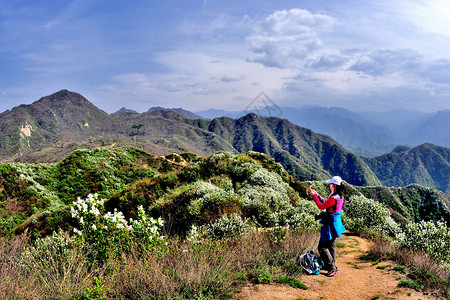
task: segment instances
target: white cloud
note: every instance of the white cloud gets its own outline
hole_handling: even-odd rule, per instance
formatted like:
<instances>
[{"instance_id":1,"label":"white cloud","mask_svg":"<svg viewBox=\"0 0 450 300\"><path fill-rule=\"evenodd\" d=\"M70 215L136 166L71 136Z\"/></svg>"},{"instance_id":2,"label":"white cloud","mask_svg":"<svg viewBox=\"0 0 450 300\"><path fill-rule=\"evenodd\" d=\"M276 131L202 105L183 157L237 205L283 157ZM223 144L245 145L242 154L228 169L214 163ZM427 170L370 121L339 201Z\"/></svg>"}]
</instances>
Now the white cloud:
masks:
<instances>
[{"instance_id":1,"label":"white cloud","mask_svg":"<svg viewBox=\"0 0 450 300\"><path fill-rule=\"evenodd\" d=\"M344 37L342 45L336 47L335 40L339 33L334 30L345 25L343 21L324 13L313 13L303 9L278 10L261 20L244 15L239 26L247 26L246 48L239 44L215 40L197 42L195 50L191 46L181 47L177 50L153 53L152 57L155 64L163 67L164 72L125 73L114 77L112 86L126 94L132 94L135 99L155 101L154 105L162 105L197 110L212 108L233 109L243 109L259 92L265 92L280 105L293 101L300 105L320 101L325 104L335 101L346 107L356 107L366 99L366 108L379 106L374 98L386 99L391 96L406 100L400 93L409 90L408 95L435 95L442 94L441 88L434 86L436 82L443 84L450 74L444 70L449 66L448 61L427 61L419 51L406 48L371 47L364 44L360 44L349 35ZM227 26L234 19L224 15L220 15L211 21L211 28L206 22L199 26L194 23L183 29L183 33L203 37L222 34L237 26ZM344 48L353 42L354 49Z\"/></svg>"},{"instance_id":2,"label":"white cloud","mask_svg":"<svg viewBox=\"0 0 450 300\"><path fill-rule=\"evenodd\" d=\"M331 30L337 22L336 18L323 14L313 14L307 10L299 9L292 9L288 11L284 10L274 12L263 21L255 26L254 33L246 39L248 46L252 53L248 57L249 61L259 62L267 66L294 69L299 69L304 62L303 61L306 57L314 55L314 52L320 49L322 42L319 36L320 32Z\"/></svg>"},{"instance_id":3,"label":"white cloud","mask_svg":"<svg viewBox=\"0 0 450 300\"><path fill-rule=\"evenodd\" d=\"M307 62L306 66L309 68L317 70L330 71L337 69L341 67L348 61L348 57L346 57L340 54L324 54L318 57L314 58L313 58Z\"/></svg>"},{"instance_id":4,"label":"white cloud","mask_svg":"<svg viewBox=\"0 0 450 300\"><path fill-rule=\"evenodd\" d=\"M358 57L357 56L352 66L348 69L355 71L364 73L375 76L379 76L395 72L404 72L408 73L412 72L416 72L420 65L424 63L423 56L415 51L408 49L377 49L371 52L363 53Z\"/></svg>"}]
</instances>

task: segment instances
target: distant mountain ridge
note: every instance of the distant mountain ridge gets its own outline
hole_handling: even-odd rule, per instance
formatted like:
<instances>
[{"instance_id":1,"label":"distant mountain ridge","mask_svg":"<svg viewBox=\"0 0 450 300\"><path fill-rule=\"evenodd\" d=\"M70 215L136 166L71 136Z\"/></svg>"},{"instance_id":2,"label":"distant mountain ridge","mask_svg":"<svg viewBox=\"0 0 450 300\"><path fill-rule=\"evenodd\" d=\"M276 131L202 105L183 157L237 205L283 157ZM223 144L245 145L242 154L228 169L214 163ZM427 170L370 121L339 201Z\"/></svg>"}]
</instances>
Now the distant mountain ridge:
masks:
<instances>
[{"instance_id":1,"label":"distant mountain ridge","mask_svg":"<svg viewBox=\"0 0 450 300\"><path fill-rule=\"evenodd\" d=\"M293 108L291 107L283 108L283 117L298 125L309 128L317 132L330 135L334 139L349 149L360 154L364 154L363 149L374 149L384 153L395 144L394 139L390 132L384 128L372 122L366 120L356 113L337 107L326 108L313 106L307 106L300 108ZM377 153L373 151L371 154Z\"/></svg>"},{"instance_id":2,"label":"distant mountain ridge","mask_svg":"<svg viewBox=\"0 0 450 300\"><path fill-rule=\"evenodd\" d=\"M444 111L440 111L424 121L423 122L417 131L412 134L409 138L417 143L424 141L431 143L448 147L450 147L450 110L446 110Z\"/></svg>"},{"instance_id":3,"label":"distant mountain ridge","mask_svg":"<svg viewBox=\"0 0 450 300\"><path fill-rule=\"evenodd\" d=\"M112 114L121 113L139 113L136 111L131 109L125 108L127 107L123 107L114 113Z\"/></svg>"},{"instance_id":4,"label":"distant mountain ridge","mask_svg":"<svg viewBox=\"0 0 450 300\"><path fill-rule=\"evenodd\" d=\"M328 135L356 154L364 156L371 157L388 152L398 145L417 146L424 143L431 143L450 148L450 110L439 111L435 114L414 112L402 110L383 112L355 112L337 107L304 106L299 108L291 107L277 107L282 113L280 117L285 118L297 125L311 129L316 132ZM210 110L195 112L201 116L212 119L216 117L224 116L238 118L246 113L242 111L227 111L210 109ZM269 112L269 106L267 110L261 109L262 113Z\"/></svg>"},{"instance_id":5,"label":"distant mountain ridge","mask_svg":"<svg viewBox=\"0 0 450 300\"><path fill-rule=\"evenodd\" d=\"M404 186L415 183L424 186L435 188L450 194L450 149L426 143L413 148L405 149L400 147L389 153L365 160L383 184L387 186Z\"/></svg>"},{"instance_id":6,"label":"distant mountain ridge","mask_svg":"<svg viewBox=\"0 0 450 300\"><path fill-rule=\"evenodd\" d=\"M166 108L158 106L156 107L152 107L146 112L159 111L157 110L173 111L179 113L183 115L187 118L190 119L205 119L205 118L192 112L185 110L181 108Z\"/></svg>"},{"instance_id":7,"label":"distant mountain ridge","mask_svg":"<svg viewBox=\"0 0 450 300\"><path fill-rule=\"evenodd\" d=\"M351 153L328 136L317 134L308 129L294 125L285 119L261 117L252 113L238 119L225 118L216 118L209 123L208 129L227 140L239 152L255 151L268 154L277 161L282 163L286 170L295 176L304 180L324 179L334 174L340 174L355 185L373 185L379 183L372 171L368 168L360 157Z\"/></svg>"},{"instance_id":8,"label":"distant mountain ridge","mask_svg":"<svg viewBox=\"0 0 450 300\"><path fill-rule=\"evenodd\" d=\"M49 96L43 97L29 105L21 105L0 115L0 155L17 153L23 151L36 149L43 145L48 145L56 143L79 142L85 140L86 136L109 132L111 127L110 118L108 114L96 107L84 97L79 94L65 90L62 90Z\"/></svg>"},{"instance_id":9,"label":"distant mountain ridge","mask_svg":"<svg viewBox=\"0 0 450 300\"><path fill-rule=\"evenodd\" d=\"M433 145L411 148L402 148L387 154L369 159L364 159L350 152L330 137L296 125L287 120L274 117L262 117L252 113L236 119L225 117L208 120L196 118L190 119L183 115L172 110L160 110L154 109L144 113L119 113L110 115L93 105L83 95L63 90L27 105L23 105L0 114L0 160L38 161L54 161L62 159L77 147L94 147L104 145L130 145L158 155L170 153L193 152L203 156L208 155L216 151L227 151L233 153L256 151L268 154L281 164L294 176L302 180L322 180L339 173L347 182L356 185L404 184L417 183L447 191L449 182L448 159L450 149L443 147L433 148ZM402 150L417 154L415 160L407 164L401 164ZM399 174L396 181L389 180L390 174ZM439 153L440 157L427 159L427 155ZM387 169L382 166L395 166Z\"/></svg>"}]
</instances>

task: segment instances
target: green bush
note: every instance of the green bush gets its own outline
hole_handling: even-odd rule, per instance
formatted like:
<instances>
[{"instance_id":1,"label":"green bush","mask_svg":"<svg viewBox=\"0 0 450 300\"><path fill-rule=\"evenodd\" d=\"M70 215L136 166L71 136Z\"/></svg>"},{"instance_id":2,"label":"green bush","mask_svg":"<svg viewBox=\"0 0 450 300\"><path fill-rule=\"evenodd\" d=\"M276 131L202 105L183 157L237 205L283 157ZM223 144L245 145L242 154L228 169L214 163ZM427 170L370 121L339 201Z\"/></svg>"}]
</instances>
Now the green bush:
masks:
<instances>
[{"instance_id":1,"label":"green bush","mask_svg":"<svg viewBox=\"0 0 450 300\"><path fill-rule=\"evenodd\" d=\"M161 197L150 206L151 213L163 214L172 222L171 227L175 232L184 233L193 225L200 226L214 223L225 214L229 216L236 214L260 226L271 227L276 225L298 227L305 229L317 229L318 225L313 216L319 213L314 203L300 198L297 192L285 181L289 178L276 163L270 161L265 155L255 154L231 156L229 152L218 152L203 160L199 161L179 174L178 179L179 185L174 187L165 194L161 193ZM161 183L157 183L146 191L146 195L150 195L163 185ZM182 180L193 181L183 185ZM271 170L265 169L263 165L270 166ZM197 179L191 176L197 174Z\"/></svg>"},{"instance_id":2,"label":"green bush","mask_svg":"<svg viewBox=\"0 0 450 300\"><path fill-rule=\"evenodd\" d=\"M34 270L38 269L43 271L53 269L57 269L62 271L65 267L65 262L71 255L72 250L76 247L76 241L71 238L68 234L62 231L54 232L52 235L45 238L37 239L32 247L27 248L24 253L24 258L23 262L26 267Z\"/></svg>"},{"instance_id":3,"label":"green bush","mask_svg":"<svg viewBox=\"0 0 450 300\"><path fill-rule=\"evenodd\" d=\"M257 271L256 269L256 281L257 283L266 284L271 282L272 280L272 275L267 271L262 269L258 269Z\"/></svg>"},{"instance_id":4,"label":"green bush","mask_svg":"<svg viewBox=\"0 0 450 300\"><path fill-rule=\"evenodd\" d=\"M345 227L352 232L380 235L395 236L400 232L400 227L391 217L389 210L382 204L374 201L363 196L352 196L344 203L343 214L343 220Z\"/></svg>"},{"instance_id":5,"label":"green bush","mask_svg":"<svg viewBox=\"0 0 450 300\"><path fill-rule=\"evenodd\" d=\"M308 289L308 287L299 281L297 279L285 276L280 276L276 278L275 277L275 282L282 283L287 283L291 286L295 288L303 289L304 290Z\"/></svg>"},{"instance_id":6,"label":"green bush","mask_svg":"<svg viewBox=\"0 0 450 300\"><path fill-rule=\"evenodd\" d=\"M238 214L233 214L229 216L225 213L221 218L217 219L214 223L203 225L199 228L194 225L189 232L187 236L192 242L196 242L200 237L209 237L222 239L224 238L235 237L249 230L252 227L249 224L248 220L243 220Z\"/></svg>"},{"instance_id":7,"label":"green bush","mask_svg":"<svg viewBox=\"0 0 450 300\"><path fill-rule=\"evenodd\" d=\"M9 234L12 229L16 226L16 223L13 216L11 216L6 218L4 217L0 217L0 236L3 236Z\"/></svg>"},{"instance_id":8,"label":"green bush","mask_svg":"<svg viewBox=\"0 0 450 300\"><path fill-rule=\"evenodd\" d=\"M94 277L94 286L95 287L91 288L88 287L86 293L83 298L87 300L96 300L107 299L107 294L110 289L111 288L106 288L102 278L96 277Z\"/></svg>"},{"instance_id":9,"label":"green bush","mask_svg":"<svg viewBox=\"0 0 450 300\"><path fill-rule=\"evenodd\" d=\"M274 212L278 212L292 207L291 200L292 189L288 184L283 181L280 175L259 167L250 175L246 184L242 186L239 192L243 199L243 210L246 216L250 218L255 218L258 223L264 226L275 226L279 221L277 214L273 214Z\"/></svg>"},{"instance_id":10,"label":"green bush","mask_svg":"<svg viewBox=\"0 0 450 300\"><path fill-rule=\"evenodd\" d=\"M420 281L414 280L401 280L398 285L400 287L404 287L413 289L417 290L421 290L425 287L424 286Z\"/></svg>"}]
</instances>

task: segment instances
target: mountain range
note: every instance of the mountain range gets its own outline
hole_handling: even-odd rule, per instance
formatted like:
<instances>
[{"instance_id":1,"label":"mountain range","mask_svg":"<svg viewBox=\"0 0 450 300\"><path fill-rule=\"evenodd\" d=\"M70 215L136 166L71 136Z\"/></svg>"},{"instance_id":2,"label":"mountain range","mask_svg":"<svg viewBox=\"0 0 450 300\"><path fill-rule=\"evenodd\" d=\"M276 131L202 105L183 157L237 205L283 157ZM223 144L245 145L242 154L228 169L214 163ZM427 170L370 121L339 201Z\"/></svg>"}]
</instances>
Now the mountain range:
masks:
<instances>
[{"instance_id":1,"label":"mountain range","mask_svg":"<svg viewBox=\"0 0 450 300\"><path fill-rule=\"evenodd\" d=\"M285 118L297 125L309 128L316 132L330 136L355 154L368 157L379 155L390 151L399 145L417 146L424 143L429 143L450 148L450 109L433 113L424 113L402 110L383 112L355 112L337 107L304 106L299 108L267 106L263 109L253 111L262 115L271 115L275 111L279 117ZM212 109L195 113L201 116L211 119L222 116L238 118L246 114L246 111L228 111Z\"/></svg>"},{"instance_id":2,"label":"mountain range","mask_svg":"<svg viewBox=\"0 0 450 300\"><path fill-rule=\"evenodd\" d=\"M104 146L116 147L133 146L157 155L171 153L193 152L204 156L219 150L234 153L253 151L268 154L283 166L292 175L301 180L322 180L338 174L353 185L388 185L403 186L415 183L450 193L450 149L428 143L413 147L397 147L391 152L369 158L364 158L353 153L329 136L317 133L310 129L296 125L288 120L275 117L264 117L251 112L238 118L220 117L209 120L197 118L190 118L169 109L152 109L144 113L122 111L110 115L95 106L81 95L67 90L63 90L38 100L29 105L21 105L0 114L0 161L45 162L61 160L76 148ZM378 126L368 121L358 120L363 126L359 128L361 137L371 132L373 140L365 141L367 148L382 142L395 144L395 137L391 137ZM342 120L341 128L360 117L333 108L327 117L316 112L312 115L330 126ZM439 120L445 123L445 111L439 114ZM313 114L317 109L311 106L308 114ZM429 119L429 126L437 126L438 122L433 122ZM340 115L340 119L333 119L333 115ZM423 135L428 130L422 129Z\"/></svg>"}]
</instances>

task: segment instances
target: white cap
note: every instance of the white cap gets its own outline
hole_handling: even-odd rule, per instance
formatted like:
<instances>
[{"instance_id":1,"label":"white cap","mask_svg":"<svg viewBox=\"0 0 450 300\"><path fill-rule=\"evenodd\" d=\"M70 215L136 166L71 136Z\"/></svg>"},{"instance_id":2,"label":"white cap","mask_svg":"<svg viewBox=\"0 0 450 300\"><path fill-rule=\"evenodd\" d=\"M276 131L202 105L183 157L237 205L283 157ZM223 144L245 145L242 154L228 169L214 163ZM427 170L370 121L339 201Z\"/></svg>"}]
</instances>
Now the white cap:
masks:
<instances>
[{"instance_id":1,"label":"white cap","mask_svg":"<svg viewBox=\"0 0 450 300\"><path fill-rule=\"evenodd\" d=\"M325 183L329 184L333 184L332 183L336 185L341 185L342 181L341 177L337 176L335 176L333 177Z\"/></svg>"}]
</instances>

